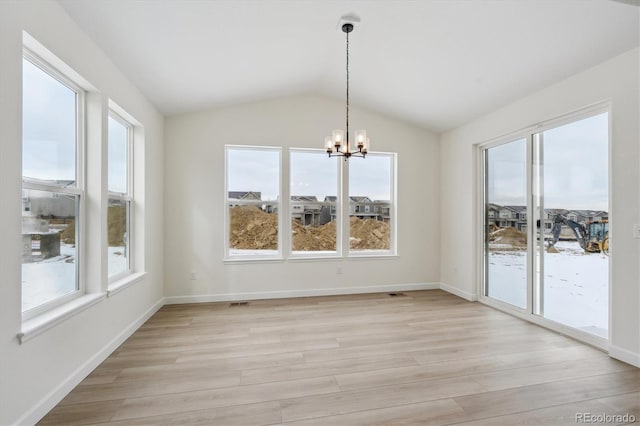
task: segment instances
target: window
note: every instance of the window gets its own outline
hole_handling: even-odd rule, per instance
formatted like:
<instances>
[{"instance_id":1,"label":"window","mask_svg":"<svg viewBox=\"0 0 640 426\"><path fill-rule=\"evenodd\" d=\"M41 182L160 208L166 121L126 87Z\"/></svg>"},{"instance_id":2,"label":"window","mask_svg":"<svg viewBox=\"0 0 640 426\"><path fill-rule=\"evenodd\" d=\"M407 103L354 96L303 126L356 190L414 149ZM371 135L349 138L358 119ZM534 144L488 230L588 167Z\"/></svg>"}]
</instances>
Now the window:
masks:
<instances>
[{"instance_id":1,"label":"window","mask_svg":"<svg viewBox=\"0 0 640 426\"><path fill-rule=\"evenodd\" d=\"M288 179L282 180L281 148L269 147L226 146L225 224L226 258L233 259L340 256L347 253L358 256L395 254L395 175L396 153L369 153L365 160L356 158L346 162L341 159L329 159L323 150L291 148L285 160L284 169L289 171ZM287 204L281 202L282 182L286 182ZM349 239L344 238L345 227L349 228Z\"/></svg>"},{"instance_id":2,"label":"window","mask_svg":"<svg viewBox=\"0 0 640 426\"><path fill-rule=\"evenodd\" d=\"M393 250L392 219L392 207L394 203L394 172L395 154L369 153L365 160L352 160L348 161L349 169L349 248L350 252L356 254L388 252Z\"/></svg>"},{"instance_id":3,"label":"window","mask_svg":"<svg viewBox=\"0 0 640 426\"><path fill-rule=\"evenodd\" d=\"M336 207L338 200L338 167L334 161L328 161L325 151L315 150L296 150L292 149L290 153L290 207L292 234L291 239L291 249L293 255L308 254L337 254L337 224Z\"/></svg>"},{"instance_id":4,"label":"window","mask_svg":"<svg viewBox=\"0 0 640 426\"><path fill-rule=\"evenodd\" d=\"M111 110L109 115L108 124L108 209L107 217L108 239L108 274L110 282L131 273L130 239L131 233L131 208L132 204L131 165L132 139L132 125Z\"/></svg>"},{"instance_id":5,"label":"window","mask_svg":"<svg viewBox=\"0 0 640 426\"><path fill-rule=\"evenodd\" d=\"M23 128L22 177L22 315L27 318L80 295L83 291L79 277L80 249L82 242L82 208L84 195L82 178L83 118L84 93L78 86L31 52L25 51L23 61Z\"/></svg>"},{"instance_id":6,"label":"window","mask_svg":"<svg viewBox=\"0 0 640 426\"><path fill-rule=\"evenodd\" d=\"M280 198L281 164L281 150L276 148L226 146L226 213L227 257L276 257L281 255L281 238L279 218L281 207Z\"/></svg>"}]
</instances>

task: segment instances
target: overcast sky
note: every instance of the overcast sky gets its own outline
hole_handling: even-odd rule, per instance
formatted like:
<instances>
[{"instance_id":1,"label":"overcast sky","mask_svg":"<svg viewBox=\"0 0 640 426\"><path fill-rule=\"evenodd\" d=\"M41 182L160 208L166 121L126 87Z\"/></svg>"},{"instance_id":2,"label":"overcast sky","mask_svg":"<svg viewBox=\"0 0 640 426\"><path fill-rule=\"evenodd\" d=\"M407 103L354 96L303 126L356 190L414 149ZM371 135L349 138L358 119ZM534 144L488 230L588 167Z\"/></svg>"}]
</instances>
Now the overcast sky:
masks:
<instances>
[{"instance_id":1,"label":"overcast sky","mask_svg":"<svg viewBox=\"0 0 640 426\"><path fill-rule=\"evenodd\" d=\"M108 130L109 134L108 145L108 187L109 191L120 193L127 193L127 154L128 130L126 126L109 116Z\"/></svg>"},{"instance_id":2,"label":"overcast sky","mask_svg":"<svg viewBox=\"0 0 640 426\"><path fill-rule=\"evenodd\" d=\"M24 70L23 88L24 92L23 107L23 139L22 174L26 177L48 180L66 180L75 181L76 135L76 95L74 91L65 86L25 59L23 60ZM109 144L108 179L109 191L126 193L127 171L127 128L109 116Z\"/></svg>"},{"instance_id":3,"label":"overcast sky","mask_svg":"<svg viewBox=\"0 0 640 426\"><path fill-rule=\"evenodd\" d=\"M605 113L543 132L544 208L557 208L608 211L608 115ZM489 202L501 205L526 205L526 140L517 141L489 149L489 173L488 192Z\"/></svg>"},{"instance_id":4,"label":"overcast sky","mask_svg":"<svg viewBox=\"0 0 640 426\"><path fill-rule=\"evenodd\" d=\"M278 190L279 168L279 155L278 151L237 149L231 148L228 152L229 171L228 178L228 187L230 191L261 191L263 200L275 200ZM345 160L341 158L329 158L325 152L320 149L316 151L292 151L290 162L290 195L307 195L314 196L323 201L325 196L335 196L337 192L338 165ZM391 158L387 156L376 156L372 154L363 159L352 157L349 161L350 172L349 190L351 196L367 196L374 200L390 200L391 184Z\"/></svg>"},{"instance_id":5,"label":"overcast sky","mask_svg":"<svg viewBox=\"0 0 640 426\"><path fill-rule=\"evenodd\" d=\"M49 180L75 180L75 136L76 132L75 109L76 100L74 92L53 79L27 60L23 60L24 79L23 86L24 93L23 100L23 176Z\"/></svg>"}]
</instances>

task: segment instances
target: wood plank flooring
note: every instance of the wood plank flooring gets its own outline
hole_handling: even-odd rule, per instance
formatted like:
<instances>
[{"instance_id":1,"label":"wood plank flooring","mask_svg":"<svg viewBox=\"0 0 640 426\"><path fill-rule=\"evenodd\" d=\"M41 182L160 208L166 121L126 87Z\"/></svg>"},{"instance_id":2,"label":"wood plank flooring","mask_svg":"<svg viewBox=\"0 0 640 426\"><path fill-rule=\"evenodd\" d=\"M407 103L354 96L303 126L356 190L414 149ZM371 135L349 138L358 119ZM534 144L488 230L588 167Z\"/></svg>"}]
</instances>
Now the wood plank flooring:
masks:
<instances>
[{"instance_id":1,"label":"wood plank flooring","mask_svg":"<svg viewBox=\"0 0 640 426\"><path fill-rule=\"evenodd\" d=\"M576 413L631 415L640 420L640 370L586 345L476 303L470 303L439 290L407 292L395 298L386 294L375 294L255 301L237 307L222 303L165 306L98 367L38 424L45 425L331 425L411 424L430 425L459 425L576 424Z\"/></svg>"}]
</instances>

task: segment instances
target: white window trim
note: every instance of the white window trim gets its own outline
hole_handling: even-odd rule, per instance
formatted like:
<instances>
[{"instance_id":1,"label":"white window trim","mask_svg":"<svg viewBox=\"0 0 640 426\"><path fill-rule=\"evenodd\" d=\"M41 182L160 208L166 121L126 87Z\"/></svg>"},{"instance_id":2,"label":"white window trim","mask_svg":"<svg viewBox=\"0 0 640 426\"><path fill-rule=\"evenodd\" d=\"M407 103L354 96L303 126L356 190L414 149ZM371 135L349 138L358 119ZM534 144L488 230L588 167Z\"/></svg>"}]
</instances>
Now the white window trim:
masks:
<instances>
[{"instance_id":1,"label":"white window trim","mask_svg":"<svg viewBox=\"0 0 640 426\"><path fill-rule=\"evenodd\" d=\"M247 261L279 261L284 259L283 252L285 227L284 217L289 215L289 211L285 211L285 205L287 210L289 204L281 202L284 196L283 185L283 178L286 174L283 171L283 151L282 147L266 146L238 145L225 145L224 170L223 200L224 216L223 224L224 228L224 256L223 260L226 262ZM252 254L232 255L230 251L230 216L229 207L230 201L228 197L228 181L229 169L228 165L229 157L229 150L265 151L270 152L277 152L279 161L279 174L278 178L279 192L278 201L262 201L258 204L263 204L276 205L278 210L278 248L276 253L270 254ZM255 202L239 200L233 202L239 205L247 205L256 204Z\"/></svg>"},{"instance_id":2,"label":"white window trim","mask_svg":"<svg viewBox=\"0 0 640 426\"><path fill-rule=\"evenodd\" d=\"M21 331L17 335L18 340L22 344L45 331L51 328L82 311L104 300L107 295L106 293L93 293L82 295L53 308L48 309L47 311L27 320L23 320Z\"/></svg>"},{"instance_id":3,"label":"white window trim","mask_svg":"<svg viewBox=\"0 0 640 426\"><path fill-rule=\"evenodd\" d=\"M286 258L292 260L305 259L307 260L343 258L342 253L342 239L341 231L344 225L344 221L342 215L337 215L336 220L336 250L331 252L324 253L319 251L299 252L294 252L292 240L293 234L291 216L293 202L292 204L290 191L291 173L291 161L292 153L296 152L301 153L309 153L318 155L327 156L326 151L321 149L305 148L288 148L289 154L287 158L289 171L286 184L289 194L287 201L289 213L288 220L286 222L287 229L286 230L290 243L286 249ZM338 156L335 163L336 173L336 202L334 205L337 212L341 211L341 207L343 200L343 193L341 184L343 169L341 165L344 161Z\"/></svg>"},{"instance_id":4,"label":"white window trim","mask_svg":"<svg viewBox=\"0 0 640 426\"><path fill-rule=\"evenodd\" d=\"M22 312L22 318L23 322L39 316L48 311L70 302L86 294L86 284L83 260L85 256L84 247L85 223L85 204L84 177L85 173L84 148L86 137L84 125L85 121L86 93L85 89L62 73L54 66L26 47L23 47L23 57L60 83L76 93L76 168L75 185L69 187L53 184L48 184L22 177L22 188L61 193L78 196L79 200L76 206L76 290L72 292Z\"/></svg>"},{"instance_id":5,"label":"white window trim","mask_svg":"<svg viewBox=\"0 0 640 426\"><path fill-rule=\"evenodd\" d=\"M126 193L109 191L107 180L107 210L108 208L108 199L115 199L126 203L127 209L127 226L126 224L128 243L127 268L122 272L109 276L108 266L107 268L108 288L111 292L123 278L133 274L133 255L134 251L133 247L135 243L133 236L134 234L133 229L134 225L132 219L135 207L133 189L134 187L133 182L134 168L133 155L134 133L134 124L130 122L112 108L111 106L108 112L108 116L127 128L127 174ZM108 169L108 154L107 152L107 171ZM108 237L106 242L108 251ZM109 140L107 136L107 145Z\"/></svg>"},{"instance_id":6,"label":"white window trim","mask_svg":"<svg viewBox=\"0 0 640 426\"><path fill-rule=\"evenodd\" d=\"M346 233L345 231L346 239L343 248L347 258L393 258L398 257L397 244L397 169L398 154L394 152L387 152L373 151L366 155L371 156L390 157L391 165L390 175L391 179L390 186L390 219L389 223L390 229L390 248L387 250L351 250L349 245L350 231L349 226L350 220L348 220L351 215L350 210L350 197L348 185L348 178L345 187L345 193L343 197L343 201L346 207L345 223ZM348 168L348 162L353 160L349 159L344 166ZM348 171L344 174L348 175Z\"/></svg>"}]
</instances>

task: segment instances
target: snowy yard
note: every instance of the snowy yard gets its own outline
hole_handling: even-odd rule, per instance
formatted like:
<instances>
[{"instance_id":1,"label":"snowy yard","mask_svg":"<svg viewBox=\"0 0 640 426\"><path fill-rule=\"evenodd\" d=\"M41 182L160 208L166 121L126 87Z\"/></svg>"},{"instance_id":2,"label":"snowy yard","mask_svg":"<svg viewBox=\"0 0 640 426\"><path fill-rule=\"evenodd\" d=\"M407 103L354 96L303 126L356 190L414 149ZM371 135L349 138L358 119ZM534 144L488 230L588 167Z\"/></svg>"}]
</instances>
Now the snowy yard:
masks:
<instances>
[{"instance_id":1,"label":"snowy yard","mask_svg":"<svg viewBox=\"0 0 640 426\"><path fill-rule=\"evenodd\" d=\"M61 255L37 262L22 264L22 306L23 312L27 310L75 291L76 287L76 246L62 243L60 247ZM124 271L126 267L126 258L124 254L124 247L109 247L108 261L109 265L109 271Z\"/></svg>"},{"instance_id":2,"label":"snowy yard","mask_svg":"<svg viewBox=\"0 0 640 426\"><path fill-rule=\"evenodd\" d=\"M606 338L608 327L608 256L596 253L588 254L581 249L577 242L557 242L558 253L544 253L544 265L543 316L551 320L583 330ZM488 279L489 287L489 296L522 307L526 307L526 253L522 251L509 251L496 248L489 255Z\"/></svg>"},{"instance_id":3,"label":"snowy yard","mask_svg":"<svg viewBox=\"0 0 640 426\"><path fill-rule=\"evenodd\" d=\"M607 337L608 321L608 257L603 254L586 254L576 242L560 242L555 245L559 253L544 253L544 277L543 308L545 317L554 321L584 330L600 336ZM33 263L22 264L23 310L27 310L76 290L76 248L68 244L61 244L61 256ZM513 251L491 245L493 250L489 254L488 280L489 278L489 296L520 307L526 307L526 253L522 251ZM109 247L109 271L124 271L126 267L126 258L124 254L124 247ZM230 249L230 255L278 254L276 250L246 250ZM295 254L310 254L307 252L295 252ZM336 252L322 252L327 254Z\"/></svg>"}]
</instances>

